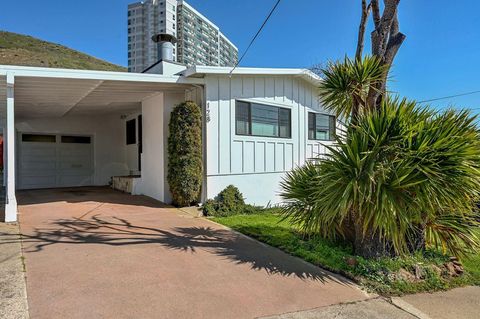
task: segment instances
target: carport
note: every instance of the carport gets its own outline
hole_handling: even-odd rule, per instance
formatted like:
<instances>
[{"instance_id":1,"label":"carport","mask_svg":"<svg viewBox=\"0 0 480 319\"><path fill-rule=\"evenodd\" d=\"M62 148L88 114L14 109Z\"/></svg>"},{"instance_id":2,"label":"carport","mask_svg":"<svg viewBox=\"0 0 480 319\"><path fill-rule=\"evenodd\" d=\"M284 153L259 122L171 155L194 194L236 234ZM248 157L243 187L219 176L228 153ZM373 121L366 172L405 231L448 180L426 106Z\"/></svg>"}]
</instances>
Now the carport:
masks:
<instances>
[{"instance_id":1,"label":"carport","mask_svg":"<svg viewBox=\"0 0 480 319\"><path fill-rule=\"evenodd\" d=\"M168 201L168 187L164 180L166 131L170 110L177 104L185 100L185 96L201 84L203 79L187 79L178 75L144 74L6 66L0 66L0 91L1 125L4 137L4 185L6 189L5 221L15 221L17 209L15 189L28 189L108 185L113 176L140 175L140 181L136 191L162 201ZM141 170L149 173L142 176Z\"/></svg>"}]
</instances>

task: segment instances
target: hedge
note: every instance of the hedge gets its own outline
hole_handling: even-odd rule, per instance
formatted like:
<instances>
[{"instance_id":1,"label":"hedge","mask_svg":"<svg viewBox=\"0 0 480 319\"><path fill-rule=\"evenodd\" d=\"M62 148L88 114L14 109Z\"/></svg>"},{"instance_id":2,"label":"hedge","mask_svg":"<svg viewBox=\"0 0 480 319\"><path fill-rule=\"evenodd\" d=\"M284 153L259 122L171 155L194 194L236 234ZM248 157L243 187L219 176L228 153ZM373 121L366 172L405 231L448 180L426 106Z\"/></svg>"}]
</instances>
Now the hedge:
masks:
<instances>
[{"instance_id":1,"label":"hedge","mask_svg":"<svg viewBox=\"0 0 480 319\"><path fill-rule=\"evenodd\" d=\"M197 104L191 101L187 101L176 106L172 111L169 126L168 149L169 154L167 179L169 184L174 204L178 206L189 206L197 203L200 197L202 182L203 171L202 154L202 132L201 109Z\"/></svg>"}]
</instances>

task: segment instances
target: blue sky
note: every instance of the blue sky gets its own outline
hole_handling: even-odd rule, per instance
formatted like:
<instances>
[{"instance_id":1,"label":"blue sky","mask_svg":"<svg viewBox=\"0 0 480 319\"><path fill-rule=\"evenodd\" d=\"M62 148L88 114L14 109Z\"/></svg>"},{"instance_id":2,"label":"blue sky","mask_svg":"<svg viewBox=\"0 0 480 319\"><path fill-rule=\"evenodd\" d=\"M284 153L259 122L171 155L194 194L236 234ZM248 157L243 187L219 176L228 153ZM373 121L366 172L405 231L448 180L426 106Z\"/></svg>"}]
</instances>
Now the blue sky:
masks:
<instances>
[{"instance_id":1,"label":"blue sky","mask_svg":"<svg viewBox=\"0 0 480 319\"><path fill-rule=\"evenodd\" d=\"M401 95L421 100L471 91L480 90L480 67L480 2L476 0L453 1L449 0L401 0L399 17L401 30L407 37L395 61L390 88ZM267 67L305 67L354 54L360 11L360 0L283 0L276 12L242 63L243 66ZM76 1L54 0L32 0L12 1L2 0L0 7L0 29L27 34L62 44L117 64L126 65L126 10L129 0L86 0ZM219 26L226 35L243 51L276 0L191 0L188 2ZM480 94L434 102L439 107L454 106L480 109Z\"/></svg>"}]
</instances>

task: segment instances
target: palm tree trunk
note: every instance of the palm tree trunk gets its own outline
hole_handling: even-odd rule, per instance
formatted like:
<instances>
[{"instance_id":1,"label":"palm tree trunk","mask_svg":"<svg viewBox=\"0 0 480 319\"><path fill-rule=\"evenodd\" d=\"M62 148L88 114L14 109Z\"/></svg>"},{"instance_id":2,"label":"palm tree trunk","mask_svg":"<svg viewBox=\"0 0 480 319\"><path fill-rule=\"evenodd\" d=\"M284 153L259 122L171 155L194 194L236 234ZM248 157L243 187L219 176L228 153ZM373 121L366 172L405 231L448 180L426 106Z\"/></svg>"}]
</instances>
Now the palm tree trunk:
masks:
<instances>
[{"instance_id":1,"label":"palm tree trunk","mask_svg":"<svg viewBox=\"0 0 480 319\"><path fill-rule=\"evenodd\" d=\"M355 237L353 243L354 249L354 253L359 256L366 258L377 258L394 255L390 245L384 242L377 232L376 232L370 227L364 232L364 223L363 218L357 214L354 214L354 219Z\"/></svg>"}]
</instances>

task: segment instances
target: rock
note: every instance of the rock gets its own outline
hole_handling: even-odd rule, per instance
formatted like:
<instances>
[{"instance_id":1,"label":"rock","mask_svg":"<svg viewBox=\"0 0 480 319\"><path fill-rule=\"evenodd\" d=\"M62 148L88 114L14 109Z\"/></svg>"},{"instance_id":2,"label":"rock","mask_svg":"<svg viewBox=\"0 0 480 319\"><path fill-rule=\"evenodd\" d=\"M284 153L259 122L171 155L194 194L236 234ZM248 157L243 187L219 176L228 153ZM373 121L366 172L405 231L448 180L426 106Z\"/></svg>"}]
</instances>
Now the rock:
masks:
<instances>
[{"instance_id":1,"label":"rock","mask_svg":"<svg viewBox=\"0 0 480 319\"><path fill-rule=\"evenodd\" d=\"M464 273L464 269L462 265L454 264L454 266L455 270L458 275L462 275Z\"/></svg>"},{"instance_id":2,"label":"rock","mask_svg":"<svg viewBox=\"0 0 480 319\"><path fill-rule=\"evenodd\" d=\"M416 276L411 273L405 269L403 268L401 268L395 275L395 276L397 280L401 280L409 282L413 282L417 281Z\"/></svg>"},{"instance_id":3,"label":"rock","mask_svg":"<svg viewBox=\"0 0 480 319\"><path fill-rule=\"evenodd\" d=\"M349 266L354 267L357 265L358 265L358 260L354 257L349 257L345 259L345 261Z\"/></svg>"},{"instance_id":4,"label":"rock","mask_svg":"<svg viewBox=\"0 0 480 319\"><path fill-rule=\"evenodd\" d=\"M447 275L451 277L456 277L463 274L464 272L463 266L461 264L450 261L450 262L445 263L444 266L447 271Z\"/></svg>"},{"instance_id":5,"label":"rock","mask_svg":"<svg viewBox=\"0 0 480 319\"><path fill-rule=\"evenodd\" d=\"M439 267L435 265L432 265L431 268L431 270L437 274L438 276L442 276L443 272L442 268Z\"/></svg>"},{"instance_id":6,"label":"rock","mask_svg":"<svg viewBox=\"0 0 480 319\"><path fill-rule=\"evenodd\" d=\"M424 279L425 279L426 275L425 269L420 265L418 264L416 264L414 269L415 273L415 277L417 280Z\"/></svg>"}]
</instances>

